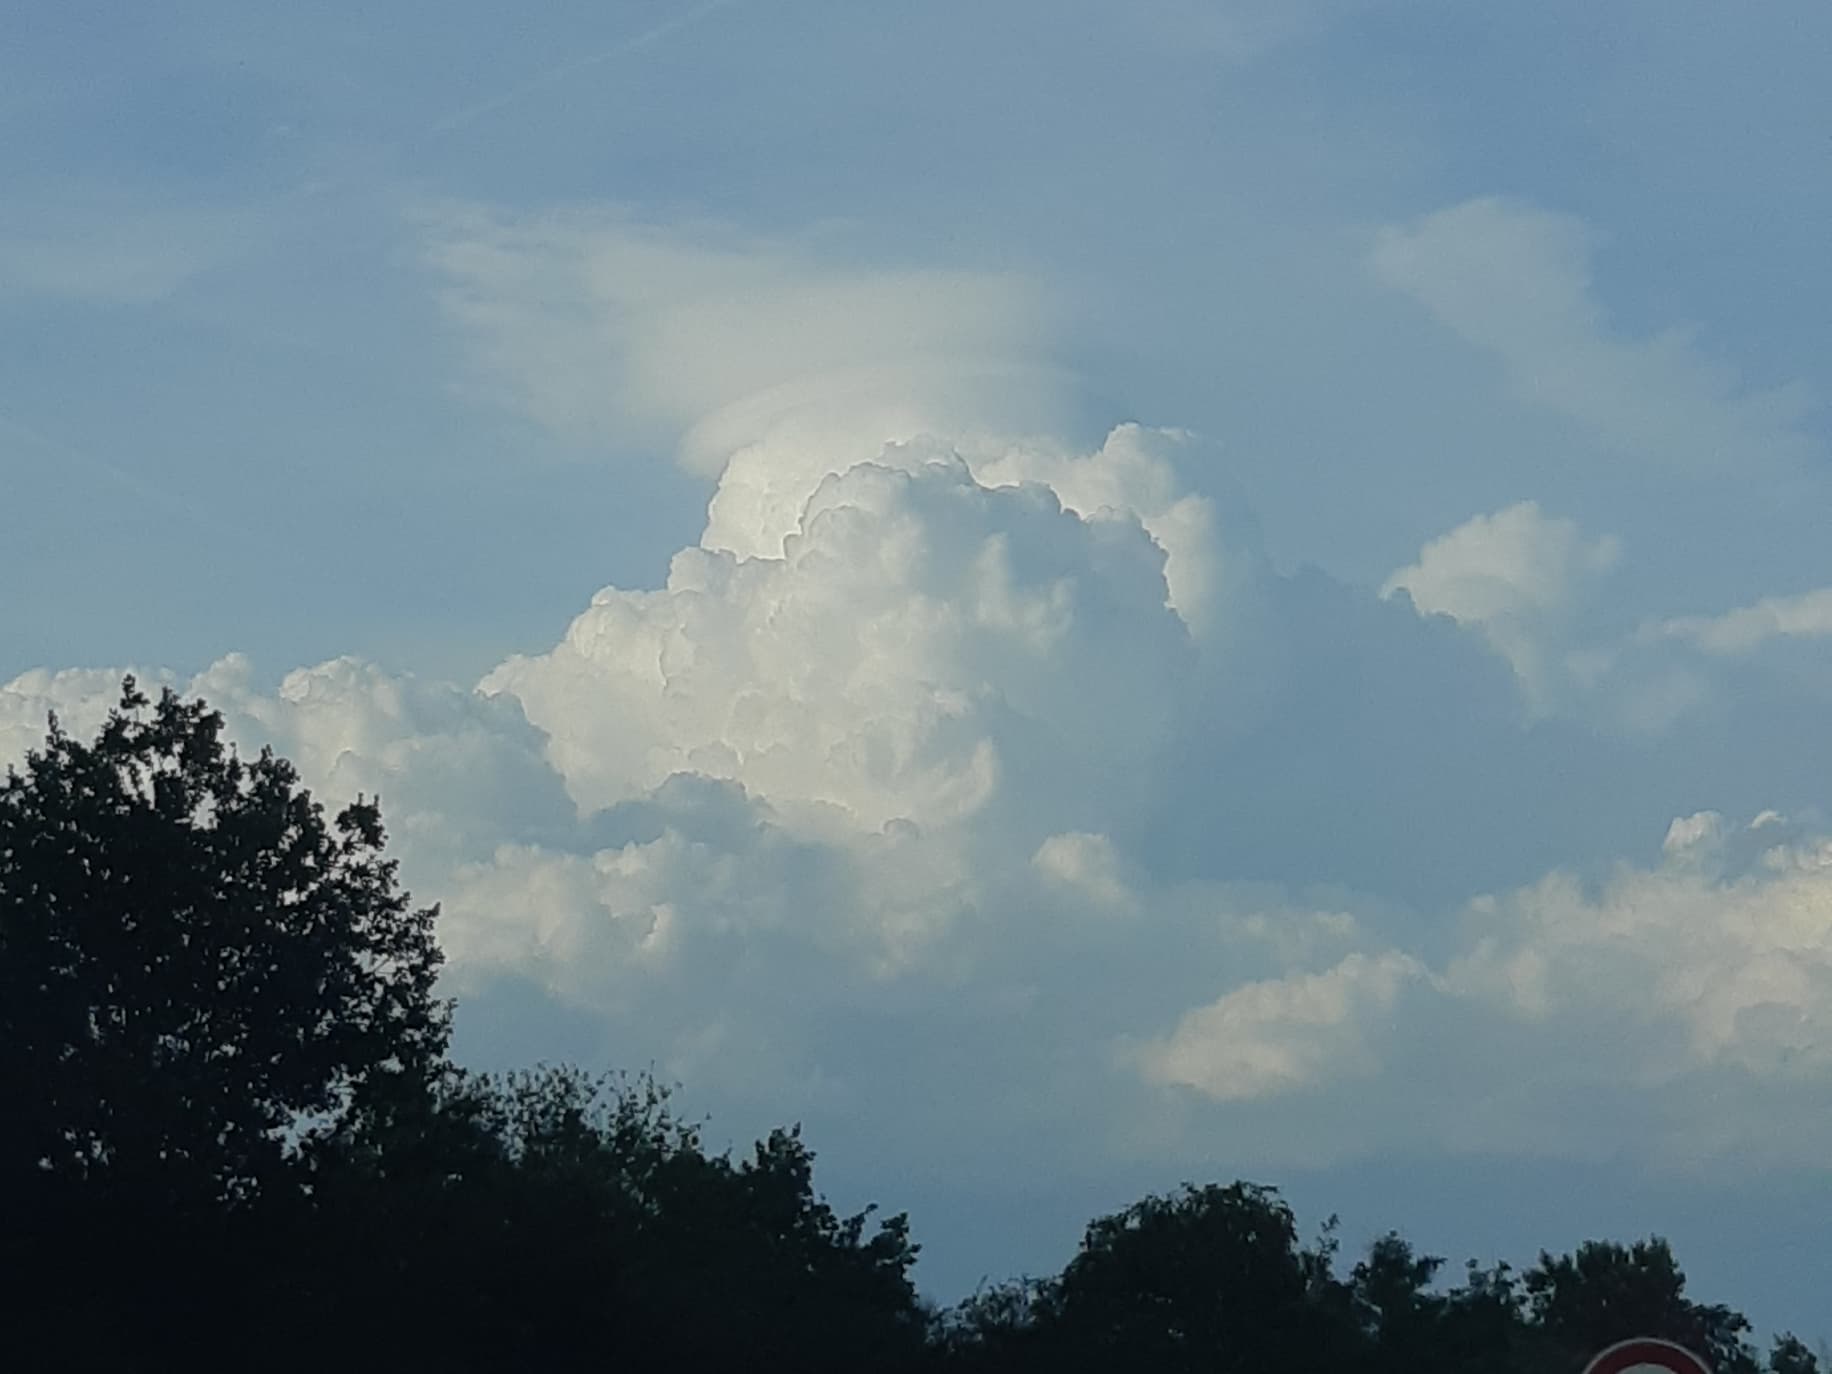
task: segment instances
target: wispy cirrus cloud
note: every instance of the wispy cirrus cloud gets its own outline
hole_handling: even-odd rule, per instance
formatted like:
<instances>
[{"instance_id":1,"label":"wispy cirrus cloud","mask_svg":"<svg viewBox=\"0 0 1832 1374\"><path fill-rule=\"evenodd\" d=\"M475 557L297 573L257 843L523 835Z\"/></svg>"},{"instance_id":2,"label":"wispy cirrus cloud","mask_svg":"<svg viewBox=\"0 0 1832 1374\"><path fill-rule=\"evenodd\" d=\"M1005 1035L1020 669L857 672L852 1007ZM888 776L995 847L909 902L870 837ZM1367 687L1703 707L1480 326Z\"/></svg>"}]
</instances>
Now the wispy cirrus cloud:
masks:
<instances>
[{"instance_id":1,"label":"wispy cirrus cloud","mask_svg":"<svg viewBox=\"0 0 1832 1374\"><path fill-rule=\"evenodd\" d=\"M91 305L150 306L172 297L189 282L234 256L246 234L246 214L191 206L153 207L110 193L67 187L41 188L30 198L15 196L5 223L0 226L0 296L42 296Z\"/></svg>"}]
</instances>

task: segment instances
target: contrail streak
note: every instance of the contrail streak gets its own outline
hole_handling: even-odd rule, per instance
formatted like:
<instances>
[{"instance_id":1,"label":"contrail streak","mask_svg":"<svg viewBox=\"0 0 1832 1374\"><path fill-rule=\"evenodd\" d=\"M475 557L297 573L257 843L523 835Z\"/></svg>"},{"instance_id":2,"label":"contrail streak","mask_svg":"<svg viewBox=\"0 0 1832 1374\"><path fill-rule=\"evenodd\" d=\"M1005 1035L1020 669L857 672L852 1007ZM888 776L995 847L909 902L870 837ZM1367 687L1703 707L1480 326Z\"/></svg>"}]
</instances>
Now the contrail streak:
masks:
<instances>
[{"instance_id":1,"label":"contrail streak","mask_svg":"<svg viewBox=\"0 0 1832 1374\"><path fill-rule=\"evenodd\" d=\"M514 105L559 83L579 72L653 45L715 12L732 6L738 0L707 0L690 9L606 49L560 64L497 96L459 111L436 122L427 131L428 136L440 136L504 108Z\"/></svg>"},{"instance_id":2,"label":"contrail streak","mask_svg":"<svg viewBox=\"0 0 1832 1374\"><path fill-rule=\"evenodd\" d=\"M519 104L581 72L654 45L714 13L737 4L739 0L706 0L675 16L601 50L558 64L495 96L446 115L419 132L375 145L343 170L315 178L289 192L283 199L317 198L336 193L380 172L391 160L414 147L444 138L494 113Z\"/></svg>"}]
</instances>

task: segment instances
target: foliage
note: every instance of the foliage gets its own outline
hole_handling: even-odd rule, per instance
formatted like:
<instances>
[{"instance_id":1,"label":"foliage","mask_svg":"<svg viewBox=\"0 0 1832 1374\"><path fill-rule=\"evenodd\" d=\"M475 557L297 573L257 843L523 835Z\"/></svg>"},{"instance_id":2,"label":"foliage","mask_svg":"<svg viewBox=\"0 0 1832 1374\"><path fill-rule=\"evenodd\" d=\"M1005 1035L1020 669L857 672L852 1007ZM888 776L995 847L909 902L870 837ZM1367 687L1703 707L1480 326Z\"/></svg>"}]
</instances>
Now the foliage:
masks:
<instances>
[{"instance_id":1,"label":"foliage","mask_svg":"<svg viewBox=\"0 0 1832 1374\"><path fill-rule=\"evenodd\" d=\"M0 1174L14 1185L115 1184L143 1201L158 1193L181 1204L242 1197L281 1174L289 1130L337 1113L387 1078L424 1074L445 1050L448 1010L431 996L438 963L431 908L415 910L397 888L376 805L360 800L328 824L288 763L267 752L246 763L223 743L221 716L166 691L153 705L130 678L95 742L79 742L53 723L46 744L0 784L0 1098L10 1106L0 1133Z\"/></svg>"},{"instance_id":2,"label":"foliage","mask_svg":"<svg viewBox=\"0 0 1832 1374\"><path fill-rule=\"evenodd\" d=\"M1079 1252L1057 1279L982 1293L951 1323L946 1345L953 1362L966 1368L1257 1371L1345 1361L1357 1352L1349 1293L1329 1274L1333 1240L1308 1249L1299 1242L1294 1215L1274 1190L1246 1182L1227 1186L1187 1187L1169 1196L1151 1196L1089 1225Z\"/></svg>"},{"instance_id":3,"label":"foliage","mask_svg":"<svg viewBox=\"0 0 1832 1374\"><path fill-rule=\"evenodd\" d=\"M350 1309L365 1290L411 1295L410 1309L435 1318L390 1332L398 1359L435 1357L445 1367L494 1369L535 1360L547 1368L601 1367L610 1356L630 1367L892 1370L914 1366L922 1356L925 1321L908 1274L916 1258L905 1217L890 1217L868 1234L869 1212L841 1218L813 1191L812 1155L795 1132L775 1132L742 1160L705 1152L697 1130L673 1116L665 1091L649 1079L593 1078L571 1068L550 1068L498 1078L450 1071L431 1096L366 1112L314 1153L319 1237L336 1249L316 1303L327 1314Z\"/></svg>"},{"instance_id":4,"label":"foliage","mask_svg":"<svg viewBox=\"0 0 1832 1374\"><path fill-rule=\"evenodd\" d=\"M1560 1348L1580 1355L1633 1336L1652 1336L1674 1341L1705 1356L1719 1374L1754 1374L1758 1367L1743 1338L1750 1327L1745 1317L1724 1307L1698 1305L1685 1297L1685 1277L1665 1240L1656 1237L1627 1246L1609 1242L1587 1242L1571 1255L1556 1258L1542 1253L1539 1264L1523 1277L1533 1322Z\"/></svg>"}]
</instances>

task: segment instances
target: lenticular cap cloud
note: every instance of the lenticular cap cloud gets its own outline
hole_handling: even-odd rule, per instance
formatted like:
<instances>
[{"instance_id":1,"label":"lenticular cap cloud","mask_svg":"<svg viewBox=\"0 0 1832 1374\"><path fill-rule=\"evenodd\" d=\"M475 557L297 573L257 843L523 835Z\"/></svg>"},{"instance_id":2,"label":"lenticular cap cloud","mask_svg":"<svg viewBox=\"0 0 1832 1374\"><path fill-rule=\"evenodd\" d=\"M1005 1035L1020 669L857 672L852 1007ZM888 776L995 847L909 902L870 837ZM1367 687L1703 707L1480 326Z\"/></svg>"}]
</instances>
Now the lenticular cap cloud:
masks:
<instances>
[{"instance_id":1,"label":"lenticular cap cloud","mask_svg":"<svg viewBox=\"0 0 1832 1374\"><path fill-rule=\"evenodd\" d=\"M1004 434L1055 433L1073 405L1073 385L1045 359L1056 307L1029 281L1011 273L934 268L844 270L814 264L812 240L762 241L710 226L666 231L593 209L516 218L472 206L442 206L424 212L429 264L440 277L445 308L466 332L481 379L509 404L559 432L601 446L629 438L633 425L676 447L677 460L692 473L715 478L735 453L785 425L794 427L801 461L833 462L832 447L808 443L817 434L843 434L849 464L884 442L981 426Z\"/></svg>"}]
</instances>

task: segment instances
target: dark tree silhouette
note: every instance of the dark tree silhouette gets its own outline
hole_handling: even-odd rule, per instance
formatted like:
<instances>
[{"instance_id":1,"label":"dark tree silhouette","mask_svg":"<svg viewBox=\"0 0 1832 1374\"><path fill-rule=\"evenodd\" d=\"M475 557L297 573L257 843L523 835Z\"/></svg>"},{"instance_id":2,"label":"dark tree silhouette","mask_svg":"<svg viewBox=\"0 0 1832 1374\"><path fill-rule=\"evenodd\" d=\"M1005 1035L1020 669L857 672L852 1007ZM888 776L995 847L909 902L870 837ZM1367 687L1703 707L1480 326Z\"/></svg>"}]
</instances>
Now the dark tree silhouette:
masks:
<instances>
[{"instance_id":1,"label":"dark tree silhouette","mask_svg":"<svg viewBox=\"0 0 1832 1374\"><path fill-rule=\"evenodd\" d=\"M1050 1317L1049 1308L1055 1288L1055 1281L1026 1277L982 1286L977 1292L939 1317L934 1334L936 1352L942 1368L959 1371L1024 1370L1040 1367L1044 1359L1045 1323Z\"/></svg>"},{"instance_id":2,"label":"dark tree silhouette","mask_svg":"<svg viewBox=\"0 0 1832 1374\"><path fill-rule=\"evenodd\" d=\"M1394 1232L1377 1239L1349 1275L1354 1309L1370 1346L1367 1362L1370 1371L1413 1371L1425 1366L1442 1343L1449 1301L1432 1290L1433 1280L1444 1262L1440 1257L1419 1255L1411 1244Z\"/></svg>"},{"instance_id":3,"label":"dark tree silhouette","mask_svg":"<svg viewBox=\"0 0 1832 1374\"><path fill-rule=\"evenodd\" d=\"M1331 1275L1333 1240L1309 1249L1300 1243L1293 1214L1273 1189L1238 1182L1228 1186L1187 1187L1170 1196L1152 1196L1089 1225L1079 1252L1056 1280L984 1293L955 1318L949 1343L954 1362L966 1368L1055 1370L1270 1371L1352 1364L1361 1344L1348 1289Z\"/></svg>"},{"instance_id":4,"label":"dark tree silhouette","mask_svg":"<svg viewBox=\"0 0 1832 1374\"><path fill-rule=\"evenodd\" d=\"M415 909L398 887L375 803L360 800L329 823L286 762L267 752L247 763L224 743L221 717L168 691L152 702L130 680L94 741L77 741L52 721L46 743L0 783L0 1265L17 1279L4 1289L8 1354L18 1367L103 1368L234 1367L275 1362L251 1344L286 1308L312 1205L302 1148L368 1102L424 1094L444 1056L450 1012L432 993L439 962L431 909Z\"/></svg>"},{"instance_id":5,"label":"dark tree silhouette","mask_svg":"<svg viewBox=\"0 0 1832 1374\"><path fill-rule=\"evenodd\" d=\"M561 1067L495 1078L452 1072L429 1099L360 1114L315 1152L323 1204L315 1230L321 1257L308 1278L312 1327L362 1308L364 1293L387 1292L396 1320L369 1343L398 1361L461 1369L560 1368L827 1370L912 1370L924 1360L927 1322L908 1275L916 1253L901 1215L868 1230L869 1212L841 1218L813 1191L813 1157L794 1132L776 1132L738 1162L705 1152L697 1131L671 1114L665 1093L650 1080L599 1079Z\"/></svg>"},{"instance_id":6,"label":"dark tree silhouette","mask_svg":"<svg viewBox=\"0 0 1832 1374\"><path fill-rule=\"evenodd\" d=\"M1568 1356L1554 1348L1526 1316L1526 1298L1518 1274L1504 1261L1486 1269L1473 1260L1466 1263L1464 1282L1446 1293L1432 1351L1422 1368L1469 1374L1575 1374Z\"/></svg>"},{"instance_id":7,"label":"dark tree silhouette","mask_svg":"<svg viewBox=\"0 0 1832 1374\"><path fill-rule=\"evenodd\" d=\"M1719 1374L1756 1374L1761 1367L1746 1340L1748 1320L1728 1307L1695 1303L1684 1296L1684 1278L1665 1243L1656 1239L1629 1247L1595 1242L1518 1274L1504 1263L1487 1269L1471 1261L1461 1284L1446 1288L1437 1282L1442 1263L1392 1232L1377 1239L1344 1279L1334 1276L1332 1233L1308 1249L1299 1245L1289 1209L1268 1189L1239 1183L1153 1198L1091 1224L1080 1252L1057 1279L1027 1279L986 1289L942 1316L935 1350L941 1368L973 1374L1007 1371L1240 1370L1346 1369L1372 1374L1575 1374L1602 1348L1629 1335L1660 1335L1704 1354ZM1802 1341L1782 1335L1768 1357L1769 1374L1820 1374L1820 1362Z\"/></svg>"},{"instance_id":8,"label":"dark tree silhouette","mask_svg":"<svg viewBox=\"0 0 1832 1374\"><path fill-rule=\"evenodd\" d=\"M1819 1374L1822 1362L1806 1344L1791 1333L1784 1333L1775 1337L1768 1361L1769 1374Z\"/></svg>"},{"instance_id":9,"label":"dark tree silhouette","mask_svg":"<svg viewBox=\"0 0 1832 1374\"><path fill-rule=\"evenodd\" d=\"M1717 1374L1754 1374L1759 1367L1745 1340L1750 1322L1731 1308L1698 1304L1685 1297L1686 1279L1665 1239L1655 1237L1626 1246L1611 1242L1586 1242L1569 1256L1540 1255L1539 1263L1522 1277L1531 1316L1549 1340L1570 1353L1582 1355L1634 1336L1655 1336L1676 1342L1708 1358Z\"/></svg>"},{"instance_id":10,"label":"dark tree silhouette","mask_svg":"<svg viewBox=\"0 0 1832 1374\"><path fill-rule=\"evenodd\" d=\"M188 1204L246 1197L279 1177L289 1138L391 1082L425 1075L444 1053L449 1015L431 993L439 962L429 909L414 909L396 884L376 804L359 800L329 824L288 763L267 751L245 763L224 743L220 715L166 691L152 704L131 679L94 742L74 740L52 720L48 740L0 785L0 1098L8 1107L0 1133L0 1169L11 1186L90 1185Z\"/></svg>"}]
</instances>

